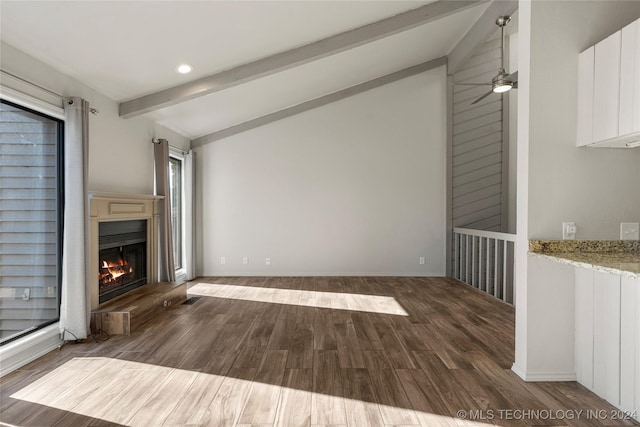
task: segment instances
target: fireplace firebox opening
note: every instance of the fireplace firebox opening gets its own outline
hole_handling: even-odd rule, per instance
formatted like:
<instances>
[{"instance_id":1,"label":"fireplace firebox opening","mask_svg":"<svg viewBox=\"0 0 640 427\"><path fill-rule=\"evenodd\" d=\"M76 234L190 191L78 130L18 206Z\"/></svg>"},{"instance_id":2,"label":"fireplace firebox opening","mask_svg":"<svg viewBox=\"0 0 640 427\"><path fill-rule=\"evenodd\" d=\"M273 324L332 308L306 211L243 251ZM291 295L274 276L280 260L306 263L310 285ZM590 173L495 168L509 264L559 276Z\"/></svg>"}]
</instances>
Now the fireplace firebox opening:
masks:
<instances>
[{"instance_id":1,"label":"fireplace firebox opening","mask_svg":"<svg viewBox=\"0 0 640 427\"><path fill-rule=\"evenodd\" d=\"M98 269L99 303L101 304L147 283L147 220L128 220L124 221L99 222L99 246Z\"/></svg>"}]
</instances>

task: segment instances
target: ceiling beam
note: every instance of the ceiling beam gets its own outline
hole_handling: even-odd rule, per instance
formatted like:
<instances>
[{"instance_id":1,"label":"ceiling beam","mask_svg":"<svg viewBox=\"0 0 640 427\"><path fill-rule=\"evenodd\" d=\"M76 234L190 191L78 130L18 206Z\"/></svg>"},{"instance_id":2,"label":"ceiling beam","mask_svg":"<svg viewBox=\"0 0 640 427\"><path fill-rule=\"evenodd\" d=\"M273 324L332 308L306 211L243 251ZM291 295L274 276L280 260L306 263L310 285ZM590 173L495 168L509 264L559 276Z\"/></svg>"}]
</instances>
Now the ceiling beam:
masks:
<instances>
[{"instance_id":1,"label":"ceiling beam","mask_svg":"<svg viewBox=\"0 0 640 427\"><path fill-rule=\"evenodd\" d=\"M496 19L501 16L511 16L518 8L518 0L493 0L487 9L477 20L455 47L451 51L448 56L448 74L451 75L458 71L463 64L472 54L474 50L487 41L490 36L497 30Z\"/></svg>"},{"instance_id":2,"label":"ceiling beam","mask_svg":"<svg viewBox=\"0 0 640 427\"><path fill-rule=\"evenodd\" d=\"M191 147L197 147L235 135L291 116L335 102L346 98L408 77L442 66L446 65L447 61L446 57L441 57L436 59L389 74L321 97L317 98L271 113L247 121L200 137L191 141Z\"/></svg>"},{"instance_id":3,"label":"ceiling beam","mask_svg":"<svg viewBox=\"0 0 640 427\"><path fill-rule=\"evenodd\" d=\"M119 110L120 117L129 118L219 91L347 50L419 26L481 3L488 0L466 0L452 1L440 0L409 11L302 46L245 64L183 84L163 90L128 101L120 103Z\"/></svg>"}]
</instances>

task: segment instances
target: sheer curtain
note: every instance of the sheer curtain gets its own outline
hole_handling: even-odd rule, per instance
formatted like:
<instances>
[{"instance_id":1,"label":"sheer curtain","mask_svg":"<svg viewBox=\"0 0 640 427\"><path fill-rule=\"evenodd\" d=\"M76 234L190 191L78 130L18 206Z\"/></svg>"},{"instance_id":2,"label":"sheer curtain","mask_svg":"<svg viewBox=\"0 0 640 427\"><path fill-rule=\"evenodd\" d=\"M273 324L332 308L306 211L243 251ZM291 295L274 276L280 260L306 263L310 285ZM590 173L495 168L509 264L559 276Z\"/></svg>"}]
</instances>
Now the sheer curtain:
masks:
<instances>
[{"instance_id":1,"label":"sheer curtain","mask_svg":"<svg viewBox=\"0 0 640 427\"><path fill-rule=\"evenodd\" d=\"M89 103L81 98L72 98L64 102L65 122L64 149L64 222L61 301L59 329L64 340L80 339L88 337L90 310L90 303L85 284L90 280L87 261L91 257L88 253L89 248L87 243L89 235L87 180L88 172Z\"/></svg>"},{"instance_id":2,"label":"sheer curtain","mask_svg":"<svg viewBox=\"0 0 640 427\"><path fill-rule=\"evenodd\" d=\"M172 228L171 221L170 186L169 181L169 145L167 140L163 139L154 140L155 189L156 187L156 195L164 196L164 199L159 201L159 281L163 282L170 281L176 281L173 254Z\"/></svg>"}]
</instances>

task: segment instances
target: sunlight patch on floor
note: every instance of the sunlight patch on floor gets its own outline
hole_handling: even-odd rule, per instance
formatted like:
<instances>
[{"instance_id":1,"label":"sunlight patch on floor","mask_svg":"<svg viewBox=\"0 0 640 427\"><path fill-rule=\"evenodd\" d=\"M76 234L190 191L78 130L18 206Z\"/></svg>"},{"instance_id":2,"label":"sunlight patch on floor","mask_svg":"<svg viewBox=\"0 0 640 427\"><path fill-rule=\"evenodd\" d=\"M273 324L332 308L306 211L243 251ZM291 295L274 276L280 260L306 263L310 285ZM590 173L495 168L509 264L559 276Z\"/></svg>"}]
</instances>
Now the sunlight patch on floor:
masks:
<instances>
[{"instance_id":1,"label":"sunlight patch on floor","mask_svg":"<svg viewBox=\"0 0 640 427\"><path fill-rule=\"evenodd\" d=\"M262 302L344 310L357 311L385 314L408 316L408 314L394 297L346 293L313 291L302 290L258 287L208 283L197 283L188 289L189 295L194 295Z\"/></svg>"},{"instance_id":2,"label":"sunlight patch on floor","mask_svg":"<svg viewBox=\"0 0 640 427\"><path fill-rule=\"evenodd\" d=\"M308 390L256 382L242 379L103 357L87 357L73 359L10 396L12 398L126 426L147 426L162 423L166 425L210 425L215 426L234 425L243 420L261 416L260 411L252 412L261 402L250 402L249 395L258 399L265 394L276 397L277 411L272 412L269 419L254 419L272 425L309 425L310 421L340 421L349 426L377 425L399 420L418 420L425 426L452 426L467 425L464 421L450 417L337 396L315 393ZM485 425L474 422L474 426Z\"/></svg>"}]
</instances>

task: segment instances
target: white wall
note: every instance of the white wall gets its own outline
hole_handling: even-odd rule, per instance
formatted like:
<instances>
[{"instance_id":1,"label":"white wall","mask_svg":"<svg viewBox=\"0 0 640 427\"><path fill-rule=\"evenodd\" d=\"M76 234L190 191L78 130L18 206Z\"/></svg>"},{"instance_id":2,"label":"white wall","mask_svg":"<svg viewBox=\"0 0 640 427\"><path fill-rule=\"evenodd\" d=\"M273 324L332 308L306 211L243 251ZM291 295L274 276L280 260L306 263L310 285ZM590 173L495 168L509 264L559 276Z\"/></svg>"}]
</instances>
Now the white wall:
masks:
<instances>
[{"instance_id":1,"label":"white wall","mask_svg":"<svg viewBox=\"0 0 640 427\"><path fill-rule=\"evenodd\" d=\"M574 378L572 330L573 326L573 278L567 270L541 262L528 254L529 239L560 239L562 221L576 221L578 228L577 239L618 239L620 221L640 221L640 149L610 149L576 148L577 108L577 62L579 53L640 16L640 2L608 1L520 1L518 44L519 76L518 103L518 154L516 273L516 326L514 371L523 378L533 380L566 380Z\"/></svg>"},{"instance_id":2,"label":"white wall","mask_svg":"<svg viewBox=\"0 0 640 427\"><path fill-rule=\"evenodd\" d=\"M245 274L301 275L306 274L438 275L444 275L445 196L445 68L441 67L196 149L196 201L196 229L198 253L198 275ZM426 257L426 265L418 265L420 256ZM249 265L242 265L243 257L249 257ZM221 256L226 257L226 265L219 264ZM265 265L265 257L270 257L272 265Z\"/></svg>"},{"instance_id":3,"label":"white wall","mask_svg":"<svg viewBox=\"0 0 640 427\"><path fill-rule=\"evenodd\" d=\"M89 101L90 105L100 111L99 116L90 115L89 170L89 191L147 194L153 194L153 145L150 141L154 137L167 138L172 145L188 150L190 141L144 118L120 119L118 115L118 106L116 102L85 86L71 77L56 70L0 41L0 67L5 71L64 96L79 96ZM54 349L60 345L58 325L54 324L2 348L0 357L3 361L0 376L5 374ZM0 81L3 85L52 104L62 106L59 98L50 96L43 92L1 73Z\"/></svg>"},{"instance_id":4,"label":"white wall","mask_svg":"<svg viewBox=\"0 0 640 427\"><path fill-rule=\"evenodd\" d=\"M507 220L507 233L516 234L517 213L517 130L518 94L519 90L511 90L505 95L508 99L508 169ZM508 45L509 49L508 58L508 71L513 72L519 69L518 54L518 32L508 35ZM517 25L518 16L516 12L512 18L510 25Z\"/></svg>"},{"instance_id":5,"label":"white wall","mask_svg":"<svg viewBox=\"0 0 640 427\"><path fill-rule=\"evenodd\" d=\"M96 191L126 193L153 194L153 145L150 140L154 137L165 138L173 145L185 149L189 147L189 140L144 118L121 119L118 114L118 103L91 89L72 78L23 53L9 45L2 43L0 62L2 69L64 96L79 96L89 101L90 105L100 111L99 116L90 115L89 174L89 191ZM2 83L35 94L34 90L2 75Z\"/></svg>"},{"instance_id":6,"label":"white wall","mask_svg":"<svg viewBox=\"0 0 640 427\"><path fill-rule=\"evenodd\" d=\"M623 150L609 149L576 148L577 108L577 69L579 53L640 16L640 1L584 1L532 1L530 131L529 154L529 239L560 239L562 221L575 221L578 227L577 239L619 239L619 222L640 222L640 149Z\"/></svg>"}]
</instances>

